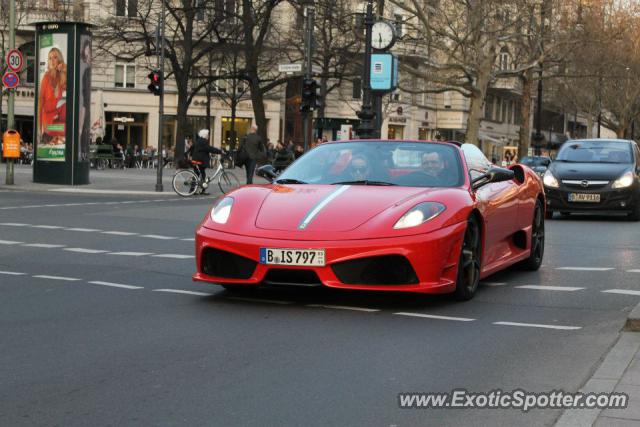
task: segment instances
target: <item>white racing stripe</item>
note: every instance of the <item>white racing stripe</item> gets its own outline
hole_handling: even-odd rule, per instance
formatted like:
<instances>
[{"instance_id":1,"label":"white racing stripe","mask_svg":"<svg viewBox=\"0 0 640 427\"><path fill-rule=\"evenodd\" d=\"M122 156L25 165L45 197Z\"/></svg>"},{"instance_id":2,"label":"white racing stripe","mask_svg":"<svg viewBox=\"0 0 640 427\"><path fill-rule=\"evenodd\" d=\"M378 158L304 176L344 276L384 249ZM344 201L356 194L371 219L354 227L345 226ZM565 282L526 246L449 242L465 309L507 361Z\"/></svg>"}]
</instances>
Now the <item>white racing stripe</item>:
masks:
<instances>
[{"instance_id":1,"label":"white racing stripe","mask_svg":"<svg viewBox=\"0 0 640 427\"><path fill-rule=\"evenodd\" d=\"M84 248L64 248L63 250L71 252L80 253L96 254L101 253L106 253L109 251L105 250L90 249Z\"/></svg>"},{"instance_id":2,"label":"white racing stripe","mask_svg":"<svg viewBox=\"0 0 640 427\"><path fill-rule=\"evenodd\" d=\"M96 281L89 281L88 283L97 285L113 287L127 289L133 289L131 290L140 289L144 289L143 287L137 286L127 285L114 283L110 282Z\"/></svg>"},{"instance_id":3,"label":"white racing stripe","mask_svg":"<svg viewBox=\"0 0 640 427\"><path fill-rule=\"evenodd\" d=\"M155 254L157 255L152 255L152 257L164 258L177 259L192 259L196 257L192 255L172 254Z\"/></svg>"},{"instance_id":4,"label":"white racing stripe","mask_svg":"<svg viewBox=\"0 0 640 427\"><path fill-rule=\"evenodd\" d=\"M183 294L201 296L209 296L213 295L213 294L201 292L188 291L175 289L155 289L152 291L159 292L174 293L179 294Z\"/></svg>"},{"instance_id":5,"label":"white racing stripe","mask_svg":"<svg viewBox=\"0 0 640 427\"><path fill-rule=\"evenodd\" d=\"M640 296L640 291L636 290L618 289L610 289L601 291L603 293L620 294L625 295L629 295Z\"/></svg>"},{"instance_id":6,"label":"white racing stripe","mask_svg":"<svg viewBox=\"0 0 640 427\"><path fill-rule=\"evenodd\" d=\"M35 275L32 277L36 278L53 280L68 281L79 281L82 279L60 276L40 275Z\"/></svg>"},{"instance_id":7,"label":"white racing stripe","mask_svg":"<svg viewBox=\"0 0 640 427\"><path fill-rule=\"evenodd\" d=\"M551 325L543 324L522 323L514 322L507 322L502 321L498 322L493 322L494 325L514 326L536 328L550 329L561 330L577 330L582 329L582 327L576 326Z\"/></svg>"},{"instance_id":8,"label":"white racing stripe","mask_svg":"<svg viewBox=\"0 0 640 427\"><path fill-rule=\"evenodd\" d=\"M139 252L109 252L108 255L127 256L142 256L153 255L153 253Z\"/></svg>"},{"instance_id":9,"label":"white racing stripe","mask_svg":"<svg viewBox=\"0 0 640 427\"><path fill-rule=\"evenodd\" d=\"M514 288L525 289L539 290L562 291L566 291L568 292L582 290L586 289L583 287L572 287L550 286L527 285L521 285L523 286L517 286Z\"/></svg>"},{"instance_id":10,"label":"white racing stripe","mask_svg":"<svg viewBox=\"0 0 640 427\"><path fill-rule=\"evenodd\" d=\"M308 304L307 307L322 308L332 309L345 310L349 310L363 312L377 312L381 310L377 309L373 309L360 307L346 306L334 305L312 304Z\"/></svg>"},{"instance_id":11,"label":"white racing stripe","mask_svg":"<svg viewBox=\"0 0 640 427\"><path fill-rule=\"evenodd\" d=\"M6 271L0 271L0 274L8 275L19 276L23 275L27 275L27 273L18 272Z\"/></svg>"},{"instance_id":12,"label":"white racing stripe","mask_svg":"<svg viewBox=\"0 0 640 427\"><path fill-rule=\"evenodd\" d=\"M609 271L615 269L611 267L557 267L556 270L575 271Z\"/></svg>"},{"instance_id":13,"label":"white racing stripe","mask_svg":"<svg viewBox=\"0 0 640 427\"><path fill-rule=\"evenodd\" d=\"M349 185L345 185L340 187L336 190L331 193L327 196L308 212L297 227L300 230L304 230L318 213L327 205L334 199L349 189L350 187Z\"/></svg>"},{"instance_id":14,"label":"white racing stripe","mask_svg":"<svg viewBox=\"0 0 640 427\"><path fill-rule=\"evenodd\" d=\"M265 303L282 305L293 304L293 302L287 301L276 300L266 299L253 298L243 297L227 297L226 299L230 300L234 300L250 302Z\"/></svg>"},{"instance_id":15,"label":"white racing stripe","mask_svg":"<svg viewBox=\"0 0 640 427\"><path fill-rule=\"evenodd\" d=\"M424 314L420 313L399 312L397 313L392 313L395 315L414 317L427 318L431 319L444 320L459 321L466 322L475 321L476 319L471 318L455 317L435 315Z\"/></svg>"}]
</instances>

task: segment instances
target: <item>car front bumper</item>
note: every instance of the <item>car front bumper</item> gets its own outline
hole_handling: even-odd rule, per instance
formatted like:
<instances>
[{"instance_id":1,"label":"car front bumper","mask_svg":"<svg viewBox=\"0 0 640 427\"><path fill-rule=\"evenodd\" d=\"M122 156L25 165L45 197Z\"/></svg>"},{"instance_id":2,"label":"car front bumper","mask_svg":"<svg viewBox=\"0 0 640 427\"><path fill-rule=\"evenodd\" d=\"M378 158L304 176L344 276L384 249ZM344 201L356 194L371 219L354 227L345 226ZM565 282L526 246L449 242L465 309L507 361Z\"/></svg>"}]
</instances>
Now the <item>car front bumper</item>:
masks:
<instances>
[{"instance_id":1,"label":"car front bumper","mask_svg":"<svg viewBox=\"0 0 640 427\"><path fill-rule=\"evenodd\" d=\"M556 211L574 213L632 213L640 202L640 194L638 189L635 185L628 188L620 189L612 189L609 187L601 189L586 189L571 188L561 185L561 187L556 189L545 187L548 211ZM569 202L569 193L600 194L600 202Z\"/></svg>"},{"instance_id":2,"label":"car front bumper","mask_svg":"<svg viewBox=\"0 0 640 427\"><path fill-rule=\"evenodd\" d=\"M262 284L271 270L279 270L285 273L299 270L314 271L321 285L333 288L384 291L398 291L424 293L449 293L455 290L458 261L466 224L462 222L427 234L394 238L334 241L311 241L261 238L244 236L212 230L201 226L196 231L196 253L197 271L193 276L193 280L218 284L233 284L255 286ZM392 284L345 283L339 279L334 267L345 262L385 256L402 256L409 262L415 273L416 283ZM262 247L301 249L325 249L325 267L303 267L259 264L259 252ZM205 273L205 251L209 248L242 257L246 261L243 265L250 265L253 271L247 271L244 278L221 277ZM297 283L286 283L292 285Z\"/></svg>"}]
</instances>

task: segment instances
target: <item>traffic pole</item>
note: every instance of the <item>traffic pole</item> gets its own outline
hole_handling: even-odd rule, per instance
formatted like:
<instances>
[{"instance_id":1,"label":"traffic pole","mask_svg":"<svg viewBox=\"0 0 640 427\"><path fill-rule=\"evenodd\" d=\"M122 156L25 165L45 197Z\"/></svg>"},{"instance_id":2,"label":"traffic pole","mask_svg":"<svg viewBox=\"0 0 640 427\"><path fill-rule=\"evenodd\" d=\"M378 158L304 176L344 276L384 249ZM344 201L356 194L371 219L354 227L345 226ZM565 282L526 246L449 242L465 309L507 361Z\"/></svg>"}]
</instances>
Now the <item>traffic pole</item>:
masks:
<instances>
[{"instance_id":1,"label":"traffic pole","mask_svg":"<svg viewBox=\"0 0 640 427\"><path fill-rule=\"evenodd\" d=\"M305 47L305 79L309 81L312 77L313 41L314 17L315 14L314 1L304 3L304 14L306 18ZM310 106L309 110L303 113L303 130L304 152L307 152L310 146L310 140L311 124L313 116L313 111L316 106Z\"/></svg>"},{"instance_id":2,"label":"traffic pole","mask_svg":"<svg viewBox=\"0 0 640 427\"><path fill-rule=\"evenodd\" d=\"M164 60L165 38L165 0L161 0L162 4L160 18L160 49L158 58L160 73L160 81L159 108L158 133L158 146L157 157L158 161L157 172L157 180L155 188L155 192L163 192L163 182L162 178L164 157L163 159L163 126L164 104Z\"/></svg>"},{"instance_id":3,"label":"traffic pole","mask_svg":"<svg viewBox=\"0 0 640 427\"><path fill-rule=\"evenodd\" d=\"M16 4L16 0L9 0L9 49L15 49L15 36ZM13 129L15 125L14 110L15 96L15 92L13 89L9 89L9 95L7 107L7 129ZM14 167L13 158L7 158L6 179L6 185L14 185Z\"/></svg>"}]
</instances>

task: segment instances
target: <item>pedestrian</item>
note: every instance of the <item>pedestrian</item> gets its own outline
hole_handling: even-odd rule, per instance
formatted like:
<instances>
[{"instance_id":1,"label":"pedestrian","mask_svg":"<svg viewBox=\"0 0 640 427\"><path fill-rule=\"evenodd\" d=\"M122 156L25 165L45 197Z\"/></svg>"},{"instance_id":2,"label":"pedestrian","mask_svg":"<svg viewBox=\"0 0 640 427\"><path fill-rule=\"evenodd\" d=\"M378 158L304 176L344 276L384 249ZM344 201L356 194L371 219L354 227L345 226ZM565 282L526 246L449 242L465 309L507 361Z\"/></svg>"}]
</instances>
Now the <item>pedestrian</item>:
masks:
<instances>
[{"instance_id":1,"label":"pedestrian","mask_svg":"<svg viewBox=\"0 0 640 427\"><path fill-rule=\"evenodd\" d=\"M277 172L281 172L283 170L287 167L295 160L294 153L280 143L279 143L275 152L275 155L272 164L274 168Z\"/></svg>"},{"instance_id":2,"label":"pedestrian","mask_svg":"<svg viewBox=\"0 0 640 427\"><path fill-rule=\"evenodd\" d=\"M242 140L240 146L239 151L244 150L248 157L245 163L246 173L246 184L252 184L256 165L259 160L266 160L267 150L264 142L261 136L257 132L258 129L256 125L252 125L250 131Z\"/></svg>"},{"instance_id":3,"label":"pedestrian","mask_svg":"<svg viewBox=\"0 0 640 427\"><path fill-rule=\"evenodd\" d=\"M198 133L195 142L187 154L190 155L194 163L194 168L202 183L206 178L206 169L210 163L210 154L222 154L223 151L215 147L209 145L209 129L201 129ZM203 189L202 195L209 195Z\"/></svg>"}]
</instances>

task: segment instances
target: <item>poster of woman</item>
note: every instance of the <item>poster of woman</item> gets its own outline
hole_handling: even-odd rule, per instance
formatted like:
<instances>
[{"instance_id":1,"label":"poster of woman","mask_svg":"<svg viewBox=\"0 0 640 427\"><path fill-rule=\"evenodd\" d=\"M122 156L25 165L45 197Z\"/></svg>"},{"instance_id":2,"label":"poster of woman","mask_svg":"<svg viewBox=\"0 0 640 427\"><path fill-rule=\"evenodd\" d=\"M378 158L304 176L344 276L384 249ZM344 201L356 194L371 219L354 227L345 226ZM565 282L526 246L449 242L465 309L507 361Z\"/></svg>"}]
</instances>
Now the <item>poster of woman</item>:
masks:
<instances>
[{"instance_id":1,"label":"poster of woman","mask_svg":"<svg viewBox=\"0 0 640 427\"><path fill-rule=\"evenodd\" d=\"M39 41L39 56L38 79L39 83L37 127L37 159L44 161L65 161L66 125L67 112L66 107L67 83L67 34L62 33L58 34L41 34Z\"/></svg>"}]
</instances>

